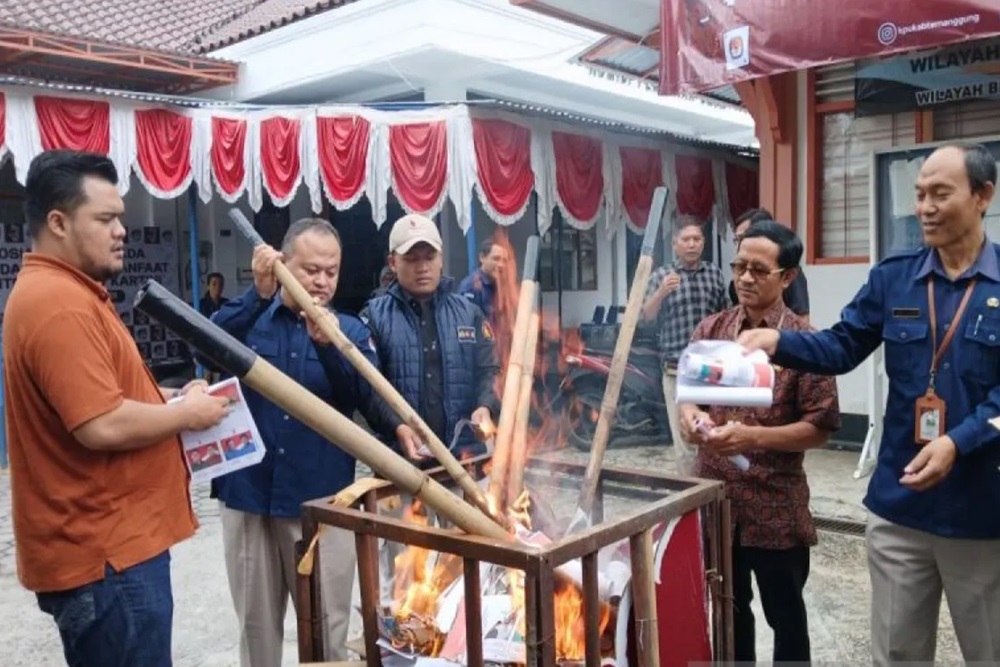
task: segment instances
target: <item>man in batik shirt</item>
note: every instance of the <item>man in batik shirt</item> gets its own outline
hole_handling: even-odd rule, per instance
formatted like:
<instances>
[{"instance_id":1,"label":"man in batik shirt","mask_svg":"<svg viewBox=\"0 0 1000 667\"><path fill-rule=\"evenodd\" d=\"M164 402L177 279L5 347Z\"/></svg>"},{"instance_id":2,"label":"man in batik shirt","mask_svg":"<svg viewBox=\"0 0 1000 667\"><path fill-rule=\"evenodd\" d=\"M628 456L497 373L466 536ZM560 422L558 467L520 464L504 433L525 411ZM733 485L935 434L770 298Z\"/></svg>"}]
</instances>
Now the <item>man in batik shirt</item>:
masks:
<instances>
[{"instance_id":1,"label":"man in batik shirt","mask_svg":"<svg viewBox=\"0 0 1000 667\"><path fill-rule=\"evenodd\" d=\"M810 644L803 591L809 572L809 550L818 540L809 507L810 492L803 467L804 451L824 445L830 435L841 427L835 379L777 367L772 407L768 408L710 408L706 411L696 405L680 405L683 436L700 447L696 462L698 476L725 482L733 517L733 565L735 661L755 662L755 622L750 606L753 596L751 578L755 576L766 620L774 632L774 663L810 661ZM742 238L732 267L740 305L702 320L693 333L692 340L735 340L742 330L761 327L806 331L810 326L783 303L783 290L796 278L803 246L791 229L772 221L761 221L752 226ZM728 459L739 454L749 459L750 467L743 471Z\"/></svg>"}]
</instances>

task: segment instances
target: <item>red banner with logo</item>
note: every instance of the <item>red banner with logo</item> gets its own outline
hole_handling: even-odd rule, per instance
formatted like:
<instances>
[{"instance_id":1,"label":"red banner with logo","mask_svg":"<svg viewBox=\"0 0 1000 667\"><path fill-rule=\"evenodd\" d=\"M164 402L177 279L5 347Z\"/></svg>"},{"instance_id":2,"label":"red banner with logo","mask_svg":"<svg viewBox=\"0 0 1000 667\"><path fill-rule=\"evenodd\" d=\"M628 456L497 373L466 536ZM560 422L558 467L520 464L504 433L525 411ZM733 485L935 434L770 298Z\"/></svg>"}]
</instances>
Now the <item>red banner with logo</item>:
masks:
<instances>
[{"instance_id":1,"label":"red banner with logo","mask_svg":"<svg viewBox=\"0 0 1000 667\"><path fill-rule=\"evenodd\" d=\"M660 67L660 93L667 95L699 93L733 83L794 70L954 43L973 38L1000 35L1000 7L997 0L837 0L830 2L810 0L661 0Z\"/></svg>"}]
</instances>

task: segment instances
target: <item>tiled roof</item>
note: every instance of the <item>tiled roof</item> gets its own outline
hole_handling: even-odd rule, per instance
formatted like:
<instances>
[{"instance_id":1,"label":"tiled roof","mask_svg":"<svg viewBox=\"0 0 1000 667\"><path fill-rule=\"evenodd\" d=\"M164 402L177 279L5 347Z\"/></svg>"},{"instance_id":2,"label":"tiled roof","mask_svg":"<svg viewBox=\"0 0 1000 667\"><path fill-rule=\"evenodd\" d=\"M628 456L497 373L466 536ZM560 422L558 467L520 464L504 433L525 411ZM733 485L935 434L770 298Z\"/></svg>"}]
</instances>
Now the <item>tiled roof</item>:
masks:
<instances>
[{"instance_id":1,"label":"tiled roof","mask_svg":"<svg viewBox=\"0 0 1000 667\"><path fill-rule=\"evenodd\" d=\"M123 45L192 54L207 52L354 0L0 0L0 23L23 28L39 30L82 38L92 38Z\"/></svg>"},{"instance_id":2,"label":"tiled roof","mask_svg":"<svg viewBox=\"0 0 1000 667\"><path fill-rule=\"evenodd\" d=\"M197 37L190 50L202 53L208 52L239 41L249 38L341 5L349 4L358 0L258 0L253 7L239 16Z\"/></svg>"}]
</instances>

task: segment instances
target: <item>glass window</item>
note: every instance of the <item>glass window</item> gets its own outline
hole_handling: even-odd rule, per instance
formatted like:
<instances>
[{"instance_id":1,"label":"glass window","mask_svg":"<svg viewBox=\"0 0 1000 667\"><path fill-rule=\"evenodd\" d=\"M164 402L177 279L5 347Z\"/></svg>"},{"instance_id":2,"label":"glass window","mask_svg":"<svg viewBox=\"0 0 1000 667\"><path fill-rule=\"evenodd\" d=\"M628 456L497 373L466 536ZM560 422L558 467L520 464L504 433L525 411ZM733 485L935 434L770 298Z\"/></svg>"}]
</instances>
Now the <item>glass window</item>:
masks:
<instances>
[{"instance_id":1,"label":"glass window","mask_svg":"<svg viewBox=\"0 0 1000 667\"><path fill-rule=\"evenodd\" d=\"M542 291L593 291L598 289L597 225L588 230L579 230L566 224L560 211L555 209L549 232L542 236L540 245L539 279Z\"/></svg>"}]
</instances>

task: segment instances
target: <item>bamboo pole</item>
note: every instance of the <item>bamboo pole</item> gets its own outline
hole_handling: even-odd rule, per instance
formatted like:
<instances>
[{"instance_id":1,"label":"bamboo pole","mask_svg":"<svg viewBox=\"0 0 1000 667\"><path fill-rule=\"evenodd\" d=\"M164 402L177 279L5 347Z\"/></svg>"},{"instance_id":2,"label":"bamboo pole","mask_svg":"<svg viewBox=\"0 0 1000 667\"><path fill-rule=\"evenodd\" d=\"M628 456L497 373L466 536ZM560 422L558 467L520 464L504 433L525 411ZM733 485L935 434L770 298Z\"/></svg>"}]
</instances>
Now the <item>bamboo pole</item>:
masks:
<instances>
[{"instance_id":1,"label":"bamboo pole","mask_svg":"<svg viewBox=\"0 0 1000 667\"><path fill-rule=\"evenodd\" d=\"M521 381L521 372L531 313L535 308L535 302L537 298L537 284L535 280L539 237L534 235L529 238L526 251L517 310L512 338L511 347L501 400L501 410L497 430L488 490L491 497L502 507L511 453L511 446Z\"/></svg>"},{"instance_id":2,"label":"bamboo pole","mask_svg":"<svg viewBox=\"0 0 1000 667\"><path fill-rule=\"evenodd\" d=\"M540 315L536 310L530 317L520 380L517 411L515 419L514 432L511 450L509 480L507 497L512 501L520 496L523 490L524 469L527 458L529 423L534 384L534 372L536 363L540 324Z\"/></svg>"},{"instance_id":3,"label":"bamboo pole","mask_svg":"<svg viewBox=\"0 0 1000 667\"><path fill-rule=\"evenodd\" d=\"M484 493L465 468L406 400L340 329L335 317L327 308L317 305L291 272L282 262L278 260L273 268L278 282L293 300L351 364L407 425L411 426L422 438L433 455L462 489L473 504L503 526L505 520L491 512ZM255 246L264 244L263 240L240 210L233 207L228 215L248 240Z\"/></svg>"},{"instance_id":4,"label":"bamboo pole","mask_svg":"<svg viewBox=\"0 0 1000 667\"><path fill-rule=\"evenodd\" d=\"M394 483L402 491L411 494L468 533L505 541L511 539L511 535L487 515L447 489L324 401L310 392L196 311L155 281L149 281L136 295L134 307L157 320L220 367L233 375L297 419L357 459L365 463L379 476Z\"/></svg>"},{"instance_id":5,"label":"bamboo pole","mask_svg":"<svg viewBox=\"0 0 1000 667\"><path fill-rule=\"evenodd\" d=\"M618 334L608 378L592 443L591 454L582 484L576 513L567 533L590 526L593 506L611 428L615 415L634 334L642 309L646 288L652 268L652 255L666 198L666 188L661 186L655 189L644 234L641 254L639 259L621 328Z\"/></svg>"},{"instance_id":6,"label":"bamboo pole","mask_svg":"<svg viewBox=\"0 0 1000 667\"><path fill-rule=\"evenodd\" d=\"M646 529L630 538L630 550L632 574L631 587L635 619L636 657L638 667L660 667L659 637L655 587L655 557L651 529Z\"/></svg>"}]
</instances>

